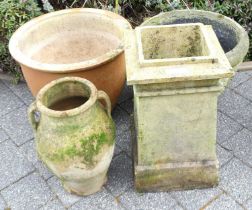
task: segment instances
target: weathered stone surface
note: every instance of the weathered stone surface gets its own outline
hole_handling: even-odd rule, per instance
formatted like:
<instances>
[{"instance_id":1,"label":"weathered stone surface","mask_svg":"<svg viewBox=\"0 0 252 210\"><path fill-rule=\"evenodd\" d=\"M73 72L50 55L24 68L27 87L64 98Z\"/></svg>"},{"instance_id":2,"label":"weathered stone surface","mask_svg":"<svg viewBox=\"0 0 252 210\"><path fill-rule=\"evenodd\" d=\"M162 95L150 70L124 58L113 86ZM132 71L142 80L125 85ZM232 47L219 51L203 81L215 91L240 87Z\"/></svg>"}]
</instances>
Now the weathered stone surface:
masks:
<instances>
[{"instance_id":1,"label":"weathered stone surface","mask_svg":"<svg viewBox=\"0 0 252 210\"><path fill-rule=\"evenodd\" d=\"M236 87L250 79L252 75L250 75L246 72L240 72L239 74L235 74L235 75L231 81L229 83L228 87L232 89L236 88Z\"/></svg>"},{"instance_id":2,"label":"weathered stone surface","mask_svg":"<svg viewBox=\"0 0 252 210\"><path fill-rule=\"evenodd\" d=\"M217 197L221 195L223 193L220 189L216 188L212 188L213 189L190 190L184 191L177 191L171 192L171 194L185 209L189 210L193 210L200 209L208 203L213 200Z\"/></svg>"},{"instance_id":3,"label":"weathered stone surface","mask_svg":"<svg viewBox=\"0 0 252 210\"><path fill-rule=\"evenodd\" d=\"M0 189L2 189L17 181L34 170L34 168L32 164L24 157L20 154L16 146L9 140L6 141L1 143L0 146L0 158L1 162L0 173Z\"/></svg>"},{"instance_id":4,"label":"weathered stone surface","mask_svg":"<svg viewBox=\"0 0 252 210\"><path fill-rule=\"evenodd\" d=\"M111 194L108 193L106 189L103 188L102 191L99 192L95 194L83 198L78 202L72 206L69 210L78 210L82 209L84 210L88 209L97 210L124 210L124 209L118 201L118 200L114 198Z\"/></svg>"},{"instance_id":5,"label":"weathered stone surface","mask_svg":"<svg viewBox=\"0 0 252 210\"><path fill-rule=\"evenodd\" d=\"M55 200L50 201L44 206L39 210L64 210L67 208L63 208L65 207L60 203L58 199L53 199Z\"/></svg>"},{"instance_id":6,"label":"weathered stone surface","mask_svg":"<svg viewBox=\"0 0 252 210\"><path fill-rule=\"evenodd\" d=\"M121 107L125 110L126 110L128 114L132 114L133 112L133 99L131 99L133 98L129 99L121 103L120 106Z\"/></svg>"},{"instance_id":7,"label":"weathered stone surface","mask_svg":"<svg viewBox=\"0 0 252 210\"><path fill-rule=\"evenodd\" d=\"M173 208L176 204L176 202L170 195L170 193L138 193L131 189L119 197L119 200L126 209L134 210L138 210L142 209L147 210L160 210L175 209Z\"/></svg>"},{"instance_id":8,"label":"weathered stone surface","mask_svg":"<svg viewBox=\"0 0 252 210\"><path fill-rule=\"evenodd\" d=\"M228 162L234 157L232 153L230 153L232 152L218 145L217 146L217 155L219 162L221 168L223 166Z\"/></svg>"},{"instance_id":9,"label":"weathered stone surface","mask_svg":"<svg viewBox=\"0 0 252 210\"><path fill-rule=\"evenodd\" d=\"M215 146L216 140L216 120L217 92L203 92L198 93L194 88L194 92L190 94L182 92L185 90L180 90L181 94L175 95L168 95L168 94L161 97L155 97L155 101L150 97L140 97L136 99L137 108L136 110L138 135L137 144L137 152L135 156L135 177L137 190L144 191L200 188L213 186L218 183L218 165ZM160 104L162 104L162 113L160 110Z\"/></svg>"},{"instance_id":10,"label":"weathered stone surface","mask_svg":"<svg viewBox=\"0 0 252 210\"><path fill-rule=\"evenodd\" d=\"M235 89L235 93L236 92L249 100L251 100L252 102L252 79L250 79L246 81L240 85Z\"/></svg>"},{"instance_id":11,"label":"weathered stone surface","mask_svg":"<svg viewBox=\"0 0 252 210\"><path fill-rule=\"evenodd\" d=\"M199 10L185 9L183 10L173 10L169 12L164 12L151 18L147 18L141 25L142 26L168 25L172 24L191 23L202 23L206 25L211 25L215 33L219 40L222 47L226 53L225 54L234 70L232 71L237 71L237 67L243 60L248 51L249 47L249 39L246 31L236 22L228 17L219 14L211 11ZM180 38L176 38L175 40L180 40ZM174 44L177 45L177 43Z\"/></svg>"},{"instance_id":12,"label":"weathered stone surface","mask_svg":"<svg viewBox=\"0 0 252 210\"><path fill-rule=\"evenodd\" d=\"M244 129L235 135L222 145L225 147L231 151L232 151L235 156L252 166L252 132L244 128Z\"/></svg>"},{"instance_id":13,"label":"weathered stone surface","mask_svg":"<svg viewBox=\"0 0 252 210\"><path fill-rule=\"evenodd\" d=\"M0 93L1 97L0 110L0 116L2 116L22 106L24 103L12 92L0 81Z\"/></svg>"},{"instance_id":14,"label":"weathered stone surface","mask_svg":"<svg viewBox=\"0 0 252 210\"><path fill-rule=\"evenodd\" d=\"M130 124L130 119L129 114L118 106L113 110L112 115L113 119L116 125L116 134L118 135L127 130L129 130Z\"/></svg>"},{"instance_id":15,"label":"weathered stone surface","mask_svg":"<svg viewBox=\"0 0 252 210\"><path fill-rule=\"evenodd\" d=\"M81 196L76 196L78 195L71 194L64 189L58 178L54 176L55 177L50 178L47 182L49 186L50 186L52 190L57 196L61 201L65 207L69 207L71 206L82 198Z\"/></svg>"},{"instance_id":16,"label":"weathered stone surface","mask_svg":"<svg viewBox=\"0 0 252 210\"><path fill-rule=\"evenodd\" d=\"M244 204L244 205L248 210L252 210L252 199L247 200Z\"/></svg>"},{"instance_id":17,"label":"weathered stone surface","mask_svg":"<svg viewBox=\"0 0 252 210\"><path fill-rule=\"evenodd\" d=\"M236 121L238 122L246 128L250 130L251 132L252 130L252 117L251 119L252 113L252 104L251 102L248 106L244 107L244 109L241 108L239 111L238 113L237 111L237 116Z\"/></svg>"},{"instance_id":18,"label":"weathered stone surface","mask_svg":"<svg viewBox=\"0 0 252 210\"><path fill-rule=\"evenodd\" d=\"M116 156L123 152L122 148L117 144L116 143L114 151L113 158L115 158L115 156Z\"/></svg>"},{"instance_id":19,"label":"weathered stone surface","mask_svg":"<svg viewBox=\"0 0 252 210\"><path fill-rule=\"evenodd\" d=\"M9 138L5 131L4 130L0 128L0 143L8 139Z\"/></svg>"},{"instance_id":20,"label":"weathered stone surface","mask_svg":"<svg viewBox=\"0 0 252 210\"><path fill-rule=\"evenodd\" d=\"M217 187L212 189L207 189L188 191L176 191L172 192L172 197L176 199L178 203L182 205L182 207L175 205L168 209L171 210L196 210L201 208L207 204L210 205L216 197L219 197L222 192ZM227 184L231 184L228 182L234 182L233 174L237 174L237 180L229 189L234 192L242 198L244 198L243 206L248 210L252 210L252 199L247 197L252 197L249 193L252 189L244 190L252 185L247 182L251 177L250 172L252 169L245 167L245 171L243 165L248 163L239 162L238 167L234 167L233 172L227 173L225 179ZM14 180L10 186L14 184L17 189L21 192L24 192L23 185L15 185L16 182L24 176L15 176L17 175L15 171L20 167L25 173L29 173L29 170L21 163L13 168L11 162L16 162L16 160L24 160L24 164L26 166L27 161L19 153L23 153L23 149L28 150L33 147L30 140L21 146L21 151L16 147L11 147L11 151L8 156L11 161L1 161L0 166L2 168L0 178L5 171L8 175L7 179L3 179L5 180L0 182L3 183L7 180ZM227 140L241 129L237 123L225 114L221 119L221 123L218 122L218 131L220 131L223 139ZM123 206L135 206L136 201L142 200L141 199L133 188L133 184L129 188L126 187L127 191L122 193L120 197L124 196L125 192L128 198L123 199L124 203L122 203L118 197L114 200ZM103 202L99 199L100 195L96 197L92 197L92 202L86 197L73 204L74 208L81 210L87 210L95 208L95 202ZM161 202L160 206L158 203L159 199L163 201L163 193L154 193L150 200L146 200L144 201L146 208L154 203L157 203L156 208L158 210L162 208L162 204L167 206L170 204ZM41 207L42 209L55 210L61 210L63 205L56 197L52 200L50 200ZM220 170L226 170L225 168L229 162L225 161L230 157L230 152L225 152L228 150L221 149L220 165L222 162L226 162ZM221 209L225 209L226 202L217 202L214 208ZM4 204L0 194L0 209L2 210L6 207L11 207ZM250 138L250 136L244 135L243 138L236 138L236 141L247 142L246 138ZM35 170L46 179L47 176L43 175L36 165L31 171ZM116 184L112 182L118 182L118 178L110 181L115 187L120 185ZM233 200L227 200L232 204L236 200L231 196L229 197ZM111 209L119 209L120 207L111 205ZM31 196L35 197L40 196L40 193L35 193ZM125 170L126 176L132 172L130 170ZM30 197L26 196L23 201L29 201ZM119 166L125 162L123 161L117 161ZM121 182L125 184L124 178L121 178ZM13 199L16 200L16 194L13 194ZM219 152L219 146L217 146L217 156ZM45 183L43 179L39 179L41 183ZM241 147L240 153L242 152L244 147ZM17 120L22 122L22 117ZM240 109L239 103L236 109ZM3 154L1 149L0 159L2 158L1 154ZM248 177L243 175L244 173L249 175ZM107 190L104 194L110 194ZM6 103L1 100L0 99L0 103ZM33 158L33 154L28 156ZM19 109L13 109L14 112ZM9 167L3 167L5 164ZM239 71L236 75L240 75ZM6 150L5 146L2 150ZM108 201L111 199L106 199L104 200ZM110 202L106 202L110 206ZM142 195L145 199L145 194ZM244 112L249 111L245 109ZM220 116L218 112L218 118ZM32 207L31 210L35 210ZM10 140L5 141L5 143ZM129 164L131 164L130 160ZM131 172L127 173L127 171Z\"/></svg>"},{"instance_id":21,"label":"weathered stone surface","mask_svg":"<svg viewBox=\"0 0 252 210\"><path fill-rule=\"evenodd\" d=\"M200 163L195 162L189 163L190 162L184 163L174 163L158 165L158 166L154 165L153 167L149 166L135 166L135 184L136 190L140 192L150 191L164 191L171 190L203 188L212 187L218 185L218 162L210 161L203 162L205 163L199 162Z\"/></svg>"},{"instance_id":22,"label":"weathered stone surface","mask_svg":"<svg viewBox=\"0 0 252 210\"><path fill-rule=\"evenodd\" d=\"M132 148L131 135L129 130L128 130L126 131L125 131L116 135L116 143L122 151L126 152L129 156L132 156Z\"/></svg>"},{"instance_id":23,"label":"weathered stone surface","mask_svg":"<svg viewBox=\"0 0 252 210\"><path fill-rule=\"evenodd\" d=\"M88 80L77 77L64 77L51 82L40 90L36 98L36 102L29 107L28 113L30 121L36 135L36 149L40 158L55 175L60 178L64 188L69 192L85 196L92 194L100 190L107 179L107 172L113 155L115 142L115 128L114 123L111 117L111 103L108 95L104 92L96 89L93 83ZM40 114L39 122L36 121L34 114L37 110ZM103 100L106 103L104 108L100 105L99 100ZM76 102L76 94L79 94ZM75 100L71 99L75 96Z\"/></svg>"},{"instance_id":24,"label":"weathered stone surface","mask_svg":"<svg viewBox=\"0 0 252 210\"><path fill-rule=\"evenodd\" d=\"M225 194L223 194L215 200L204 208L206 210L228 210L232 209L233 210L243 210L245 209L229 196Z\"/></svg>"},{"instance_id":25,"label":"weathered stone surface","mask_svg":"<svg viewBox=\"0 0 252 210\"><path fill-rule=\"evenodd\" d=\"M128 84L133 85L134 97L134 116L137 140L133 140L135 149L135 181L136 189L140 191L155 191L177 189L188 189L215 186L218 182L218 163L216 155L216 137L217 103L218 96L223 89L228 79L233 76L230 65L211 27L200 24L182 24L176 25L137 27L134 32L126 32L126 58L127 80ZM173 47L170 43L177 43Z\"/></svg>"},{"instance_id":26,"label":"weathered stone surface","mask_svg":"<svg viewBox=\"0 0 252 210\"><path fill-rule=\"evenodd\" d=\"M230 71L231 67L220 45L216 36L211 27L200 24L180 24L182 25L170 26L154 26L138 27L134 32L130 30L127 32L125 37L126 41L126 59L127 83L131 85L136 84L162 83L184 81L194 81L194 84L186 83L188 85L196 86L198 80L204 84L209 84L206 79L214 79L230 77L234 74ZM176 47L169 44L172 39L172 43L176 43ZM149 38L153 41L148 42ZM185 33L187 34L185 36L181 35ZM189 39L194 41L188 42ZM156 32L156 36L152 34ZM169 51L168 46L171 47Z\"/></svg>"},{"instance_id":27,"label":"weathered stone surface","mask_svg":"<svg viewBox=\"0 0 252 210\"><path fill-rule=\"evenodd\" d=\"M121 94L119 98L118 97L118 102L119 104L123 103L128 100L133 98L133 91L132 86L127 86L129 85L125 84Z\"/></svg>"},{"instance_id":28,"label":"weathered stone surface","mask_svg":"<svg viewBox=\"0 0 252 210\"><path fill-rule=\"evenodd\" d=\"M13 84L12 82L8 81L3 81L13 92L15 94L27 105L29 105L33 102L34 98L32 95L25 82L20 82L17 84Z\"/></svg>"},{"instance_id":29,"label":"weathered stone surface","mask_svg":"<svg viewBox=\"0 0 252 210\"><path fill-rule=\"evenodd\" d=\"M121 154L115 157L112 161L109 169L108 176L108 181L106 185L104 186L115 196L117 196L121 194L129 189L133 187L133 176L132 161L125 153L121 153Z\"/></svg>"},{"instance_id":30,"label":"weathered stone surface","mask_svg":"<svg viewBox=\"0 0 252 210\"><path fill-rule=\"evenodd\" d=\"M237 122L241 123L242 124L248 120L248 113L250 110L249 106L252 107L250 104L250 101L239 95L232 90L228 89L226 89L226 91L221 94L218 101L218 109L222 112L230 117Z\"/></svg>"},{"instance_id":31,"label":"weathered stone surface","mask_svg":"<svg viewBox=\"0 0 252 210\"><path fill-rule=\"evenodd\" d=\"M22 179L9 187L5 189L1 192L8 205L11 209L12 210L19 210L38 209L46 204L46 203L54 198L54 196L49 188L46 184L44 180L36 173L34 173Z\"/></svg>"},{"instance_id":32,"label":"weathered stone surface","mask_svg":"<svg viewBox=\"0 0 252 210\"><path fill-rule=\"evenodd\" d=\"M180 205L176 205L170 208L173 210L183 210L185 209L180 206Z\"/></svg>"},{"instance_id":33,"label":"weathered stone surface","mask_svg":"<svg viewBox=\"0 0 252 210\"><path fill-rule=\"evenodd\" d=\"M38 171L41 176L46 180L51 177L53 176L53 175L45 165L39 160L38 155L36 151L35 144L35 140L33 139L30 141L29 141L21 146L19 149L22 154L33 164Z\"/></svg>"},{"instance_id":34,"label":"weathered stone surface","mask_svg":"<svg viewBox=\"0 0 252 210\"><path fill-rule=\"evenodd\" d=\"M138 164L141 165L160 164L172 162L186 162L216 160L215 141L216 143L216 122L217 116L216 108L218 92L210 92L211 88L203 89L204 92L197 92L200 90L191 88L191 92L187 94L185 90L180 90L179 94L175 95L167 95L171 92L166 91L166 95L158 97L137 97L135 101L136 105L137 127L138 136L137 143L137 152Z\"/></svg>"},{"instance_id":35,"label":"weathered stone surface","mask_svg":"<svg viewBox=\"0 0 252 210\"><path fill-rule=\"evenodd\" d=\"M29 123L28 124L27 108L26 106L22 106L22 107L6 115L1 118L0 119L0 123L2 126L2 127L15 143L19 146L24 143L33 138L33 132L31 127Z\"/></svg>"},{"instance_id":36,"label":"weathered stone surface","mask_svg":"<svg viewBox=\"0 0 252 210\"><path fill-rule=\"evenodd\" d=\"M220 175L220 182L219 186L225 190L232 197L240 203L243 203L248 199L252 197L252 178L251 180L252 174L252 169L245 165L239 160L235 158L222 168Z\"/></svg>"},{"instance_id":37,"label":"weathered stone surface","mask_svg":"<svg viewBox=\"0 0 252 210\"><path fill-rule=\"evenodd\" d=\"M219 97L218 105L218 109L222 111L224 113L228 115L229 115L232 113L233 113L239 109L246 106L250 103L250 101L244 98L230 89L226 89Z\"/></svg>"},{"instance_id":38,"label":"weathered stone surface","mask_svg":"<svg viewBox=\"0 0 252 210\"><path fill-rule=\"evenodd\" d=\"M217 142L221 144L222 143L226 141L235 134L239 131L242 130L243 127L235 121L231 119L231 118L224 114L220 112L218 112L217 117Z\"/></svg>"},{"instance_id":39,"label":"weathered stone surface","mask_svg":"<svg viewBox=\"0 0 252 210\"><path fill-rule=\"evenodd\" d=\"M7 204L6 203L3 199L1 195L0 197L0 209L4 209L7 208Z\"/></svg>"},{"instance_id":40,"label":"weathered stone surface","mask_svg":"<svg viewBox=\"0 0 252 210\"><path fill-rule=\"evenodd\" d=\"M249 70L245 72L247 74L252 76L252 70Z\"/></svg>"}]
</instances>

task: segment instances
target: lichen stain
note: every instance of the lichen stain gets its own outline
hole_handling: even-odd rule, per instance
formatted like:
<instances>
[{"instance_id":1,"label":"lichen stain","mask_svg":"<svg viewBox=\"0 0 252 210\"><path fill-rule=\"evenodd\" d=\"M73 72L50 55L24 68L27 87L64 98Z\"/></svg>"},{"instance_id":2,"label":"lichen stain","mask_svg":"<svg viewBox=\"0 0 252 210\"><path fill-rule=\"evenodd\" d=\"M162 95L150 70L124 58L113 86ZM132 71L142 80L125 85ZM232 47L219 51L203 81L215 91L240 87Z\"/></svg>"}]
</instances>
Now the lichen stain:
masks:
<instances>
[{"instance_id":1,"label":"lichen stain","mask_svg":"<svg viewBox=\"0 0 252 210\"><path fill-rule=\"evenodd\" d=\"M95 162L94 159L95 156L98 155L103 145L107 144L110 145L113 143L113 139L108 138L104 132L103 132L99 134L94 134L79 140L80 146L77 146L77 144L72 144L72 145L65 148L58 149L58 150L54 153L48 156L51 161L55 161L59 162L63 161L68 158L82 157L83 159L83 163L88 165L86 166L93 166Z\"/></svg>"}]
</instances>

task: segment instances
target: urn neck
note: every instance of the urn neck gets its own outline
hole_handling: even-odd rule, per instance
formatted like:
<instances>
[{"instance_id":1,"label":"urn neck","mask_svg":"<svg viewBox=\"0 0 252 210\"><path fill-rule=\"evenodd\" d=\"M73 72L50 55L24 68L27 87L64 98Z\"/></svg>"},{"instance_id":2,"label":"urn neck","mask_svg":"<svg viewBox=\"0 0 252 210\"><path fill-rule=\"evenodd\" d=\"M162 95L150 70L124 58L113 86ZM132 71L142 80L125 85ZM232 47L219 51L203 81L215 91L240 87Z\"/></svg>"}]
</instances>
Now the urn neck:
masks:
<instances>
[{"instance_id":1,"label":"urn neck","mask_svg":"<svg viewBox=\"0 0 252 210\"><path fill-rule=\"evenodd\" d=\"M38 109L41 113L54 117L64 117L73 116L86 111L93 106L97 99L97 90L95 86L88 80L76 77L65 77L51 82L42 88L39 92L37 96L37 100L36 101ZM59 104L59 106L62 106L61 109L56 109L52 107L56 104ZM67 102L67 105L62 104ZM80 99L77 102L76 99ZM76 104L70 104L74 102Z\"/></svg>"}]
</instances>

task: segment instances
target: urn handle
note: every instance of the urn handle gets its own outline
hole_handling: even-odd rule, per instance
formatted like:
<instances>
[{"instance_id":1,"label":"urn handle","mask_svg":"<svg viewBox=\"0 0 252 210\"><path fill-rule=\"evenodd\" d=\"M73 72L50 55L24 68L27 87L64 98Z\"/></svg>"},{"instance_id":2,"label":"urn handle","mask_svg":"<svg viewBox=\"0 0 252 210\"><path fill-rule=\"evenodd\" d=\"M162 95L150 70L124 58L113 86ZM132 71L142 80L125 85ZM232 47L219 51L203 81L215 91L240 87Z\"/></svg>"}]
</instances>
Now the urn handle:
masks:
<instances>
[{"instance_id":1,"label":"urn handle","mask_svg":"<svg viewBox=\"0 0 252 210\"><path fill-rule=\"evenodd\" d=\"M108 116L111 117L111 102L109 97L104 91L100 90L98 92L98 100L104 100L106 104L106 108Z\"/></svg>"},{"instance_id":2,"label":"urn handle","mask_svg":"<svg viewBox=\"0 0 252 210\"><path fill-rule=\"evenodd\" d=\"M35 101L31 103L28 109L28 113L29 121L32 126L34 131L36 131L39 123L40 122L36 121L35 116L35 111L37 111L36 102L37 101Z\"/></svg>"}]
</instances>

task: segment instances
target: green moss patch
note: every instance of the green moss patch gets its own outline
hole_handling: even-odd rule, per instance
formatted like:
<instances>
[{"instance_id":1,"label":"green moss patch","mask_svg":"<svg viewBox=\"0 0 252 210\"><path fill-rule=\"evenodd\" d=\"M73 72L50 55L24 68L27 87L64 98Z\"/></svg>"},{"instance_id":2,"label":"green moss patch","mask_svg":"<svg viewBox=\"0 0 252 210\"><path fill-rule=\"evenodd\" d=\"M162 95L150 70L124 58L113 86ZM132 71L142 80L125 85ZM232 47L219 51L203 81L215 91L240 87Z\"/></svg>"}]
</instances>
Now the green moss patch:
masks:
<instances>
[{"instance_id":1,"label":"green moss patch","mask_svg":"<svg viewBox=\"0 0 252 210\"><path fill-rule=\"evenodd\" d=\"M99 134L94 134L82 139L80 139L80 147L76 147L78 146L75 144L71 144L73 145L57 150L56 152L49 156L49 159L53 161L63 161L67 159L67 158L82 157L83 159L83 163L89 166L93 166L94 164L94 157L99 154L100 151L103 145L107 144L110 145L113 143L113 138L110 138L103 132Z\"/></svg>"}]
</instances>

